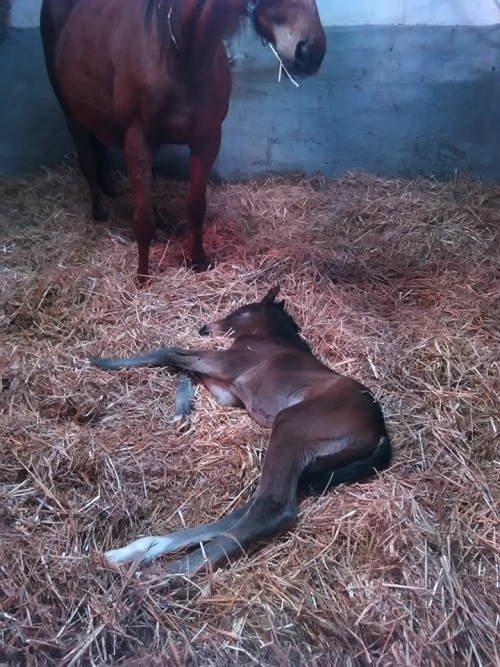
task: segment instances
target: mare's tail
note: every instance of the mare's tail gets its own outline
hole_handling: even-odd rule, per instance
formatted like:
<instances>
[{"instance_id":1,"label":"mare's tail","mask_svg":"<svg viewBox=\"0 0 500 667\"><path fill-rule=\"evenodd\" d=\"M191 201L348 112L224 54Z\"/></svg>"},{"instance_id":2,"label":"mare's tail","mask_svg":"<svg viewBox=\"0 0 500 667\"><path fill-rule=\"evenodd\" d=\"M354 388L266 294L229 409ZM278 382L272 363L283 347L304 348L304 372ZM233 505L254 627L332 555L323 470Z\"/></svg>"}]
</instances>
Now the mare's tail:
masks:
<instances>
[{"instance_id":1,"label":"mare's tail","mask_svg":"<svg viewBox=\"0 0 500 667\"><path fill-rule=\"evenodd\" d=\"M167 363L168 354L167 349L160 349L151 352L126 358L98 358L93 361L94 364L100 368L106 370L117 370L127 368L145 366L161 366L172 365Z\"/></svg>"},{"instance_id":2,"label":"mare's tail","mask_svg":"<svg viewBox=\"0 0 500 667\"><path fill-rule=\"evenodd\" d=\"M379 471L386 469L389 465L392 456L390 441L388 436L385 433L380 439L372 452L368 457L351 462L340 468L303 476L300 480L299 485L300 492L305 493L309 491L318 492L322 493L331 487L344 483L355 482L373 476Z\"/></svg>"}]
</instances>

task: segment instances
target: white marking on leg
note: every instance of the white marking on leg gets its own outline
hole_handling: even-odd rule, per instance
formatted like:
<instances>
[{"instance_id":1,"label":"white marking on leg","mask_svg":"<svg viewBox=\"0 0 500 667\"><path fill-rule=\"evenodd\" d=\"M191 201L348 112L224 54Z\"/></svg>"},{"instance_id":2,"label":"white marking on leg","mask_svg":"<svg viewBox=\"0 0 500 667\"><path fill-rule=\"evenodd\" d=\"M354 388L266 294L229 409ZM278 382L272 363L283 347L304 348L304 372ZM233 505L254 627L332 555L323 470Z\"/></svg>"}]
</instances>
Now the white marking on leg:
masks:
<instances>
[{"instance_id":1,"label":"white marking on leg","mask_svg":"<svg viewBox=\"0 0 500 667\"><path fill-rule=\"evenodd\" d=\"M117 564L123 564L138 559L141 564L146 564L156 557L168 552L172 549L172 540L167 536L159 536L157 537L145 537L137 540L122 548L108 551L104 554L107 559Z\"/></svg>"}]
</instances>

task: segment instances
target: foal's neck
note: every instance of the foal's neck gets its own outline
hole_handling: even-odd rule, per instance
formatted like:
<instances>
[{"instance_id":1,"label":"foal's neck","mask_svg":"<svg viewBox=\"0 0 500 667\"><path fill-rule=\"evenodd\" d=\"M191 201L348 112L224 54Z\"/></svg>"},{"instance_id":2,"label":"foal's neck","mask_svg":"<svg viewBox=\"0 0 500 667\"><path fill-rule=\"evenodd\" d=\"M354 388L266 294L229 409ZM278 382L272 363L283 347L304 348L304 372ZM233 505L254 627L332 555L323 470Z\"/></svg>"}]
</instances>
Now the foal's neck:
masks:
<instances>
[{"instance_id":1,"label":"foal's neck","mask_svg":"<svg viewBox=\"0 0 500 667\"><path fill-rule=\"evenodd\" d=\"M305 351L312 352L306 341L301 337L297 328L282 315L278 317L272 317L266 322L265 333L262 334L269 337L286 341Z\"/></svg>"}]
</instances>

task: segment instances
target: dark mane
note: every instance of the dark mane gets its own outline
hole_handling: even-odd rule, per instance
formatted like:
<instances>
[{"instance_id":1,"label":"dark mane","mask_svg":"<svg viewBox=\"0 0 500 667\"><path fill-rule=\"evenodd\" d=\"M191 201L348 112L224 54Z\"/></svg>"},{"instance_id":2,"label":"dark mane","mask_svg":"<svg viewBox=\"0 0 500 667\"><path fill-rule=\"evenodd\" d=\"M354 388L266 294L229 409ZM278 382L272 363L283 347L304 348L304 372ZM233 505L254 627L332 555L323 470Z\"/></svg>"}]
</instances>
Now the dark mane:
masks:
<instances>
[{"instance_id":1,"label":"dark mane","mask_svg":"<svg viewBox=\"0 0 500 667\"><path fill-rule=\"evenodd\" d=\"M181 0L145 0L145 25L150 34L153 26L153 17L155 18L157 27L157 36L161 57L165 56L171 43L177 44L178 48L182 49L182 35L180 19L180 10ZM197 0L199 5L201 0Z\"/></svg>"},{"instance_id":2,"label":"dark mane","mask_svg":"<svg viewBox=\"0 0 500 667\"><path fill-rule=\"evenodd\" d=\"M194 49L199 49L201 45L206 44L206 37L200 37L197 33L197 24L204 10L204 6L207 0L195 0L193 9L187 21L182 25L181 18L181 7L184 0L144 0L145 24L147 30L150 35L155 23L158 43L160 51L160 57L163 61L169 52L178 51L185 57L192 55ZM238 31L245 18L236 14L232 16L223 8L216 4L213 11L203 18L206 36L220 33L220 39L228 39Z\"/></svg>"},{"instance_id":3,"label":"dark mane","mask_svg":"<svg viewBox=\"0 0 500 667\"><path fill-rule=\"evenodd\" d=\"M284 302L279 303L273 302L273 306L281 313L297 335L297 343L300 348L311 353L313 353L308 343L306 342L301 333L301 329L292 316L284 307Z\"/></svg>"}]
</instances>

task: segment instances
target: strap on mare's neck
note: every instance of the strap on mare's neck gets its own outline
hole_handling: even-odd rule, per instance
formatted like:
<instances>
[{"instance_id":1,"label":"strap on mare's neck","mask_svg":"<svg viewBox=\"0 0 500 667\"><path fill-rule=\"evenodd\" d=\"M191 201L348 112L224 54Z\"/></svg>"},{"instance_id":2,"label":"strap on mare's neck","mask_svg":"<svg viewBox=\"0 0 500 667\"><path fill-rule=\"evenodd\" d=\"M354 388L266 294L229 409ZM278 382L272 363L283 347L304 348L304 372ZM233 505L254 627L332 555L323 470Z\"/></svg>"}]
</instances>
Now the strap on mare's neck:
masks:
<instances>
[{"instance_id":1,"label":"strap on mare's neck","mask_svg":"<svg viewBox=\"0 0 500 667\"><path fill-rule=\"evenodd\" d=\"M249 0L247 4L247 13L253 28L257 32L257 20L256 13L260 0Z\"/></svg>"}]
</instances>

